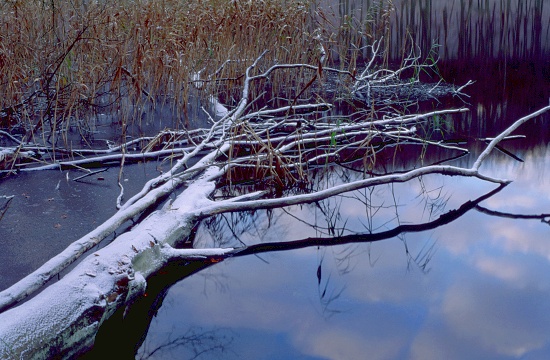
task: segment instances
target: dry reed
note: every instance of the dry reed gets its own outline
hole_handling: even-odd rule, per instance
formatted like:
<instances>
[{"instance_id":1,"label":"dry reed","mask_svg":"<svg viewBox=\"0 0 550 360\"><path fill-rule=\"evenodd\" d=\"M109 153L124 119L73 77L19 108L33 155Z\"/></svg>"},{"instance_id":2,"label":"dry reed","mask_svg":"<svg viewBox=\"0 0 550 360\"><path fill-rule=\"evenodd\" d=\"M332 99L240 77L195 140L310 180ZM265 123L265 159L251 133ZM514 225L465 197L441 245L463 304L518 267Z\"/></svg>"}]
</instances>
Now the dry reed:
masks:
<instances>
[{"instance_id":1,"label":"dry reed","mask_svg":"<svg viewBox=\"0 0 550 360\"><path fill-rule=\"evenodd\" d=\"M244 70L267 49L257 70L262 72L274 64L293 63L319 65L318 71L302 67L280 69L261 81L255 82L249 98L257 100L253 106L295 104L299 97L308 99L318 87L311 84L320 80L323 65L339 66L353 71L368 53L367 48L379 36L387 35L389 14L392 8L392 0L376 0L357 12L355 8L338 8L338 15L330 14L331 8L322 9L316 0L240 1L233 0L161 1L130 0L68 1L46 0L18 0L0 2L0 129L24 134L21 144L36 142L51 146L51 160L56 161L56 148L71 146L70 134L75 133L90 143L98 126L114 124L122 145L130 134L130 128L144 120L154 123L157 109L163 109L175 120L170 126L174 128L190 126L190 110L199 98L206 104L213 96L231 108L241 99ZM262 161L254 170L254 177L270 178L281 187L303 181L307 178L303 168L280 154L269 139L259 139L253 129L237 127L232 129L236 138L256 140L260 145L246 150ZM148 145L145 150L166 144L160 137ZM234 147L228 156L238 155L239 147Z\"/></svg>"},{"instance_id":2,"label":"dry reed","mask_svg":"<svg viewBox=\"0 0 550 360\"><path fill-rule=\"evenodd\" d=\"M29 141L34 135L47 133L49 142L55 143L55 137L77 126L79 131L93 131L98 113L107 114L123 125L137 121L156 107L165 106L180 120L185 121L191 92L221 96L229 103L240 93L231 89L238 86L243 69L266 48L271 52L265 57L266 63L300 62L309 63L318 55L312 43L309 4L304 0L255 1L208 0L204 1L117 1L107 0L90 2L85 0L67 1L20 0L0 2L0 128L23 127ZM282 72L268 84L272 95L285 88L282 84L297 85L296 80Z\"/></svg>"}]
</instances>

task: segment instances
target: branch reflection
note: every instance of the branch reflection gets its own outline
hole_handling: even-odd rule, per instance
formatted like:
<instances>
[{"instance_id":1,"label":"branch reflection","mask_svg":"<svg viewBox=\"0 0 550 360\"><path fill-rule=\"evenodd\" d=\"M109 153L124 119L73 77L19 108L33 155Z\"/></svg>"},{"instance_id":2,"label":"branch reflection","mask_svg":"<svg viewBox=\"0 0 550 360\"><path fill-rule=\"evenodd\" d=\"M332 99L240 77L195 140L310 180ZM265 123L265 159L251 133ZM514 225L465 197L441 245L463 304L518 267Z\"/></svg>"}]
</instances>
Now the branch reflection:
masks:
<instances>
[{"instance_id":1,"label":"branch reflection","mask_svg":"<svg viewBox=\"0 0 550 360\"><path fill-rule=\"evenodd\" d=\"M201 328L190 328L185 333L174 338L168 338L159 345L153 348L149 348L148 343L145 342L135 358L140 360L151 359L165 359L169 353L175 358L182 359L195 359L203 357L214 358L220 358L225 353L229 351L233 338L230 330L223 329L205 330Z\"/></svg>"},{"instance_id":2,"label":"branch reflection","mask_svg":"<svg viewBox=\"0 0 550 360\"><path fill-rule=\"evenodd\" d=\"M313 237L303 239L284 242L273 242L257 244L240 249L236 249L231 256L242 256L266 252L285 251L315 246L330 246L354 243L367 242L373 242L393 238L401 234L426 231L431 230L449 223L457 219L476 206L483 201L493 196L502 190L507 185L500 185L499 187L481 196L474 200L467 201L457 209L448 211L440 216L436 219L428 222L416 224L401 224L391 229L375 233L361 234L353 234L331 237L333 238Z\"/></svg>"},{"instance_id":3,"label":"branch reflection","mask_svg":"<svg viewBox=\"0 0 550 360\"><path fill-rule=\"evenodd\" d=\"M176 351L182 355L184 350L192 357L207 353L211 356L220 356L223 352L231 352L232 335L222 328L202 332L198 329L190 329L180 334L175 334L154 344L144 344L151 322L160 308L170 288L176 283L213 265L211 261L185 261L181 260L172 262L158 273L148 279L146 294L124 309L119 310L103 323L97 335L93 351L83 358L108 357L115 345L121 358L134 358L136 353L143 358L162 351ZM238 248L226 257L238 257L280 251L286 251L309 247L316 247L323 249L337 245L348 245L334 255L339 275L353 270L353 259L363 255L354 244L369 243L402 236L407 233L420 232L437 228L456 220L485 200L500 192L506 185L501 186L475 199L464 203L456 209L442 213L435 219L426 222L414 224L400 224L388 230L367 233L343 234L334 227L334 237L310 237L298 240L260 243ZM323 315L328 317L346 310L334 305L346 287L341 285L332 285L330 274L325 275L323 265L324 253L320 258L317 273L318 294ZM430 242L415 254L409 253L409 257L419 268L426 270L435 248L435 243ZM263 229L248 222L244 224L237 221L233 222L248 229L254 228ZM369 250L368 258L373 266L376 262L376 258L372 258ZM269 222L274 221L271 213ZM327 214L336 214L333 210ZM231 219L217 220L223 222ZM235 232L242 235L242 231Z\"/></svg>"},{"instance_id":4,"label":"branch reflection","mask_svg":"<svg viewBox=\"0 0 550 360\"><path fill-rule=\"evenodd\" d=\"M550 225L550 214L546 213L538 214L521 214L502 212L493 210L477 205L475 209L480 212L492 216L515 219L528 219L526 220L532 219L539 220L542 222Z\"/></svg>"}]
</instances>

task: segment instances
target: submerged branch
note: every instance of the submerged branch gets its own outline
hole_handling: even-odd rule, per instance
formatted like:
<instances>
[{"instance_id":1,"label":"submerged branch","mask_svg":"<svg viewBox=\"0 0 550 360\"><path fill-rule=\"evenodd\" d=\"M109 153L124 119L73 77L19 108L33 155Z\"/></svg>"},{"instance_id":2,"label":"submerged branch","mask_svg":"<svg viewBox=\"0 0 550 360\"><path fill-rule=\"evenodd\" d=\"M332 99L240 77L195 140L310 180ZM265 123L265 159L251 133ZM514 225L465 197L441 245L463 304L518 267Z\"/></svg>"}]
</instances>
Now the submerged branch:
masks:
<instances>
[{"instance_id":1,"label":"submerged branch","mask_svg":"<svg viewBox=\"0 0 550 360\"><path fill-rule=\"evenodd\" d=\"M344 151L360 152L364 158L376 153L375 147L384 148L388 143L395 144L413 143L450 149L448 145L422 138L417 132L417 126L423 125L433 117L468 111L464 109L435 111L424 114L410 114L378 117L367 111L358 120L351 117L336 122L320 111L331 105L323 101L299 105L299 109L314 113L310 119L288 115L290 107L254 110L252 90L255 82L267 78L280 69L303 68L303 64L276 65L263 72L258 70L267 52L263 52L246 68L240 98L235 107L180 148L171 151L170 155L180 157L169 171L149 180L139 192L123 204L119 202L119 212L17 283L0 293L0 339L11 345L10 349L0 342L0 357L12 352L44 355L44 346L57 336L72 334L75 327L94 333L103 320L115 310L143 294L147 278L175 259L203 259L214 262L227 256L296 247L351 241L373 241L405 232L425 230L451 221L500 190L510 181L484 175L479 170L481 164L498 143L523 123L549 110L549 106L521 119L489 143L471 168L443 165L424 166L411 170L366 178L341 184L332 184L318 190L295 195L283 195L277 198L266 198L267 191L255 191L239 195L232 193L226 200L212 200L212 194L223 181L231 184L234 171L255 165L255 180L272 179L271 187L289 188L296 182L308 182L309 170L324 154L327 166L336 164L336 160ZM322 239L308 239L287 244L267 244L240 249L177 249L190 235L199 221L220 213L269 209L324 200L343 193L384 184L405 182L429 174L473 177L502 185L498 189L441 216L438 220L418 226L404 225L379 234ZM147 211L152 213L130 230L117 236L110 244L88 256L67 275L41 292L33 299L16 307L17 303L41 289L49 281L88 251L115 232L123 223L139 216ZM125 153L122 145L122 154L105 153L92 158L102 163L115 161L128 163L134 158L147 156L148 152L139 154ZM53 168L81 166L88 158L47 165ZM385 76L392 80L397 72L379 73L373 76L365 74L363 80L378 81ZM93 334L80 334L87 339L77 345L86 348L93 342ZM77 351L75 343L63 344L65 352ZM150 149L159 142L159 138L151 138L145 149ZM60 307L64 318L46 321L52 314L60 314ZM170 194L174 198L162 207L157 207ZM33 331L35 324L41 324L43 328L38 335ZM452 147L452 151L463 152L467 149ZM5 151L6 158L14 154ZM181 193L175 192L183 186Z\"/></svg>"}]
</instances>

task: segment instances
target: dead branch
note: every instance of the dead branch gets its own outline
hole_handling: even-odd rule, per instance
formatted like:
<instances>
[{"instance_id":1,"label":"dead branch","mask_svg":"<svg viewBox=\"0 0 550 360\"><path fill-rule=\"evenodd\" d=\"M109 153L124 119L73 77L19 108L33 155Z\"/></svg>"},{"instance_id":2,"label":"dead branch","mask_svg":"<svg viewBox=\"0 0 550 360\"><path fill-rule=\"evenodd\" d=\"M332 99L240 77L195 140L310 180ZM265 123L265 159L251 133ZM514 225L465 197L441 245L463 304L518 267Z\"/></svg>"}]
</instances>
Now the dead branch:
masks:
<instances>
[{"instance_id":1,"label":"dead branch","mask_svg":"<svg viewBox=\"0 0 550 360\"><path fill-rule=\"evenodd\" d=\"M485 175L480 170L480 166L497 144L523 123L549 110L549 106L519 120L489 143L470 169L443 164L427 166L399 173L370 177L296 195L287 195L277 198L264 198L265 192L254 192L221 200L210 199L218 183L234 169L256 163L280 176L299 177L304 166L319 157L311 149L335 148L323 154L337 157L340 149L367 147L374 139L416 142L438 147L445 144L423 140L416 133L416 127L436 115L462 112L466 109L439 111L423 114L399 115L379 119L366 117L359 121L349 119L342 123L335 123L321 117L309 128L295 125L285 132L280 127L287 119L296 124L304 122L300 118L274 115L285 113L286 108L251 110L250 92L254 81L265 78L279 69L299 67L304 65L273 66L263 73L256 73L265 51L246 68L240 100L234 109L212 124L211 128L200 133L196 146L172 151L180 156L171 170L147 182L141 191L119 207L119 211L104 223L69 246L63 252L17 283L0 293L0 357L18 354L40 357L49 354L47 344L58 336L69 338L57 351L68 353L90 346L99 324L119 307L124 306L143 293L149 276L173 259L218 259L239 250L231 249L182 250L177 248L182 240L188 237L196 223L213 215L229 212L274 208L317 201L347 192L383 184L408 181L429 174L472 177L502 185L511 181ZM185 189L171 201L152 213L132 229L116 237L113 242L85 258L67 275L41 292L28 302L15 306L19 302L40 289L57 274L118 229L121 224L157 206L159 202L185 184ZM313 112L318 112L318 102L303 106ZM126 163L134 156L146 156L127 153L122 158ZM120 154L108 154L98 158L105 162L109 158ZM62 165L75 166L79 160ZM52 167L60 168L62 163L54 163ZM244 147L245 151L239 152L237 147ZM39 323L41 331L34 331Z\"/></svg>"}]
</instances>

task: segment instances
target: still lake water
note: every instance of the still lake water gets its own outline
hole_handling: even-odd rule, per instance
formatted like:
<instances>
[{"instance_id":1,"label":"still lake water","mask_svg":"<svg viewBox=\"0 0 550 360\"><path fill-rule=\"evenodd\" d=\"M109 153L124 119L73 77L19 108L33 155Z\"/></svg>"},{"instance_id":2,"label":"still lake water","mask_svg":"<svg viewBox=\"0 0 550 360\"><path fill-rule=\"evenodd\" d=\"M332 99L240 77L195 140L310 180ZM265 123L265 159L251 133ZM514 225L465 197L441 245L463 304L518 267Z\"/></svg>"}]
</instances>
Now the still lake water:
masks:
<instances>
[{"instance_id":1,"label":"still lake water","mask_svg":"<svg viewBox=\"0 0 550 360\"><path fill-rule=\"evenodd\" d=\"M429 230L404 234L374 243L358 243L275 252L233 258L210 266L193 264L165 272L174 278L160 281L158 293L152 290L144 307L106 323L98 337L98 347L125 349L130 357L156 359L216 358L231 359L548 359L550 353L550 226L541 220L489 215L473 208L450 223ZM473 153L449 163L467 167L485 144L475 139L493 136L517 119L547 105L550 97L550 4L540 0L524 1L395 0L396 10L392 25L392 49L397 52L407 23L425 54L434 42L441 44L439 69L444 79L458 85L472 79L478 81L467 89L470 112L450 120L440 129L454 133ZM428 176L408 183L357 192L319 204L237 216L228 215L202 225L196 234L196 246L209 246L221 242L228 246L239 246L239 240L248 243L287 241L327 235L327 227L345 228L345 233L381 232L400 225L425 223L495 189L495 185L472 179ZM101 210L112 206L117 195L116 172L110 171L84 185L67 182L63 173L44 173L21 188L21 179L3 181L2 190L16 195L21 207L34 215L40 211L40 220L31 224L23 217L13 219L15 225L7 227L10 211L0 224L0 263L4 264L0 284L3 289L66 246L64 242L73 239L110 215ZM550 214L550 118L548 114L520 128L517 132L528 137L503 143L503 147L524 161L520 162L503 153L494 153L482 169L485 173L515 181L480 204L487 208L511 215ZM144 181L157 173L156 164L149 164L131 175L127 191L136 191ZM407 149L398 154L398 166L410 168L418 163L419 149ZM36 235L53 231L55 235L40 239L48 246L36 246ZM347 1L347 6L367 5L375 1ZM436 159L441 153L427 153L427 161ZM456 100L440 106L456 106Z\"/></svg>"},{"instance_id":2,"label":"still lake water","mask_svg":"<svg viewBox=\"0 0 550 360\"><path fill-rule=\"evenodd\" d=\"M168 293L153 321L137 358L192 358L196 351L210 350L203 358L277 359L284 358L311 359L501 359L507 358L546 359L550 354L550 244L550 225L541 221L491 216L471 210L453 222L433 230L401 236L370 244L353 244L270 253L226 260L175 284ZM496 186L476 180L428 176L419 181L379 188L362 194L374 205L387 205L366 221L365 205L345 197L331 204L339 204L340 225L353 230L372 228L381 231L402 224L425 222L491 190ZM549 169L550 153L546 145L521 153L526 162L518 163L504 157L486 165L487 173L513 179L513 183L481 204L485 207L512 214L550 214L550 180L545 175ZM245 224L239 223L235 227L244 243L291 240L320 235L320 231L282 212L275 212L270 225L264 213ZM321 209L309 206L289 209L292 215L326 227ZM212 238L204 228L197 236L197 241L208 242ZM160 347L151 357L146 356Z\"/></svg>"},{"instance_id":3,"label":"still lake water","mask_svg":"<svg viewBox=\"0 0 550 360\"><path fill-rule=\"evenodd\" d=\"M431 230L405 234L379 242L308 248L229 259L207 268L171 286L154 317L136 357L153 359L190 358L266 359L549 359L550 353L550 225L539 219L522 219L513 216L550 214L550 118L547 114L516 131L528 137L503 143L503 147L524 161L520 162L502 153L494 153L482 169L487 174L515 181L480 204L510 216L494 216L472 209L453 222ZM548 104L550 96L549 5L541 1L454 1L395 1L398 16L411 20L424 47L431 45L433 34L449 28L439 69L446 80L460 85L471 79L478 82L466 90L471 111L449 124L460 138L466 140L473 154L450 163L464 166L471 163L484 144L474 139L493 136L520 117ZM429 221L496 188L479 180L429 176L421 180L360 192L329 201L319 206L294 207L271 213L259 212L247 218L228 216L198 230L195 246L207 246L220 241L237 246L233 232L245 243L288 241L326 234L327 222L350 231L379 232L403 224L415 224ZM469 22L460 24L461 8L477 9ZM411 166L418 157L418 153L404 154L404 165ZM478 40L487 33L497 38L485 44ZM444 25L442 13L449 19Z\"/></svg>"}]
</instances>

